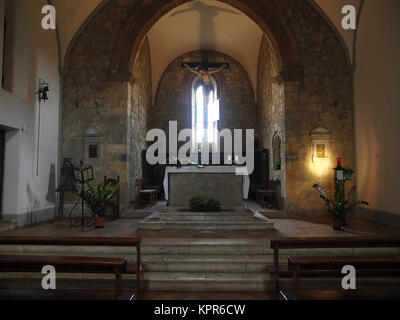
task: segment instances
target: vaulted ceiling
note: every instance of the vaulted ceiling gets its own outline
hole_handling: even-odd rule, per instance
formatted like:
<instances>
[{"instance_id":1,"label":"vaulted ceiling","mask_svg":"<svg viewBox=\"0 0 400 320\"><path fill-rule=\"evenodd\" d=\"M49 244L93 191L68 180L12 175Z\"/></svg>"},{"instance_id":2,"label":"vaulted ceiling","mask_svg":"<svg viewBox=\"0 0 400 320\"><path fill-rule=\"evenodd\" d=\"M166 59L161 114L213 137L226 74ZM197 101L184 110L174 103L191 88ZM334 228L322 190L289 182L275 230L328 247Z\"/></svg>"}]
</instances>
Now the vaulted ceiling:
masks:
<instances>
[{"instance_id":1,"label":"vaulted ceiling","mask_svg":"<svg viewBox=\"0 0 400 320\"><path fill-rule=\"evenodd\" d=\"M198 50L216 50L231 56L240 62L247 71L255 90L257 75L257 64L262 31L254 22L243 13L225 3L214 0L197 0L178 7L160 19L153 27L148 34L152 61L153 91L154 93L164 70L173 59L186 52ZM104 0L52 0L57 9L58 27L62 60L64 59L68 46L76 33L87 19ZM347 48L350 59L352 59L355 31L343 30L341 26L342 15L341 10L344 5L353 4L358 10L361 0L304 0L312 3L322 12L342 37Z\"/></svg>"},{"instance_id":2,"label":"vaulted ceiling","mask_svg":"<svg viewBox=\"0 0 400 320\"><path fill-rule=\"evenodd\" d=\"M152 57L153 82L157 83L168 64L175 58L190 51L201 50L215 50L229 55L241 63L248 73L255 89L257 80L257 65L261 39L263 32L252 20L238 10L226 4L213 0L204 0L180 6L158 21L149 33L150 48Z\"/></svg>"}]
</instances>

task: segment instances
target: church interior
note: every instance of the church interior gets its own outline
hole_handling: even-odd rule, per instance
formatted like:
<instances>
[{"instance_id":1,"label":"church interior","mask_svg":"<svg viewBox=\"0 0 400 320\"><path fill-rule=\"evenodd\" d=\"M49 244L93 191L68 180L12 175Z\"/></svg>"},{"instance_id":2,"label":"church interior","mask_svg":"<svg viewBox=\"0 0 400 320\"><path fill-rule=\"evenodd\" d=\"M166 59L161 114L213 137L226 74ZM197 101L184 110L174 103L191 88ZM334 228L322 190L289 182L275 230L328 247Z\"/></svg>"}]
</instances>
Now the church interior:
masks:
<instances>
[{"instance_id":1,"label":"church interior","mask_svg":"<svg viewBox=\"0 0 400 320\"><path fill-rule=\"evenodd\" d=\"M391 0L0 0L0 67L2 74L0 93L0 300L205 300L375 300L400 299L400 153L398 146L400 110L400 37L400 1Z\"/></svg>"}]
</instances>

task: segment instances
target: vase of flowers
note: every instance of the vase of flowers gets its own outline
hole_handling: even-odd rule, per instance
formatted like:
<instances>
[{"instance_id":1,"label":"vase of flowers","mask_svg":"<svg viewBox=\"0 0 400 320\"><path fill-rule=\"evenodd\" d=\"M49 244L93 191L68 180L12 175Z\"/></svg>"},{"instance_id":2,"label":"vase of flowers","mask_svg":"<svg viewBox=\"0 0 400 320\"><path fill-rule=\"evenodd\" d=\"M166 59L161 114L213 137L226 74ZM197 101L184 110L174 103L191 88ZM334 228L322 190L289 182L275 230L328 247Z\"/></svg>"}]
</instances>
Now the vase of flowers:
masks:
<instances>
[{"instance_id":1,"label":"vase of flowers","mask_svg":"<svg viewBox=\"0 0 400 320\"><path fill-rule=\"evenodd\" d=\"M321 193L321 198L325 201L332 219L332 226L334 230L342 230L347 225L346 221L346 217L347 213L354 209L356 207L360 205L370 205L365 201L357 201L351 200L350 191L347 196L339 196L337 195L343 191L344 186L337 190L338 187L335 188L335 200L331 200L327 195L327 193L324 188L317 184L312 187L316 189Z\"/></svg>"},{"instance_id":2,"label":"vase of flowers","mask_svg":"<svg viewBox=\"0 0 400 320\"><path fill-rule=\"evenodd\" d=\"M83 198L84 200L90 208L92 212L95 217L95 228L104 228L105 224L105 211L119 187L121 183L119 183L113 188L111 188L111 183L105 186L104 183L99 184L96 189L88 182L86 182L88 189L83 192Z\"/></svg>"}]
</instances>

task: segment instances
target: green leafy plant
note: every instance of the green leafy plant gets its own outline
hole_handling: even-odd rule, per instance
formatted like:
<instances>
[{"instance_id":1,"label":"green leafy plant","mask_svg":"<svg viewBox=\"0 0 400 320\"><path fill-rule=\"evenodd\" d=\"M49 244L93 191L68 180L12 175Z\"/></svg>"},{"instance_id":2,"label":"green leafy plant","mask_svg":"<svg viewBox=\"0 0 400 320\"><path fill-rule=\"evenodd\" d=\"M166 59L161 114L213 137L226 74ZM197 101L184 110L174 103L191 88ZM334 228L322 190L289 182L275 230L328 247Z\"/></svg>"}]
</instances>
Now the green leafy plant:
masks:
<instances>
[{"instance_id":1,"label":"green leafy plant","mask_svg":"<svg viewBox=\"0 0 400 320\"><path fill-rule=\"evenodd\" d=\"M210 198L206 196L198 196L191 199L190 200L190 207L192 211L201 212L217 211L221 211L221 206L220 202L212 198Z\"/></svg>"},{"instance_id":2,"label":"green leafy plant","mask_svg":"<svg viewBox=\"0 0 400 320\"><path fill-rule=\"evenodd\" d=\"M351 180L353 178L354 174L354 173L353 169L348 168L344 168L343 171L345 181L346 180Z\"/></svg>"},{"instance_id":3,"label":"green leafy plant","mask_svg":"<svg viewBox=\"0 0 400 320\"><path fill-rule=\"evenodd\" d=\"M328 195L324 188L317 184L312 187L316 189L321 193L321 197L325 202L328 208L329 213L331 214L333 219L340 220L345 219L347 213L354 209L356 207L360 205L365 205L369 206L368 202L364 201L355 201L351 199L352 192L348 192L347 196L343 194L344 190L344 186L336 187L334 196L335 200L329 199Z\"/></svg>"},{"instance_id":4,"label":"green leafy plant","mask_svg":"<svg viewBox=\"0 0 400 320\"><path fill-rule=\"evenodd\" d=\"M88 182L86 182L88 189L83 192L83 198L94 214L98 217L104 217L106 208L110 203L115 194L120 186L120 182L113 188L111 188L112 184L111 183L105 186L103 182L99 184L96 189Z\"/></svg>"}]
</instances>

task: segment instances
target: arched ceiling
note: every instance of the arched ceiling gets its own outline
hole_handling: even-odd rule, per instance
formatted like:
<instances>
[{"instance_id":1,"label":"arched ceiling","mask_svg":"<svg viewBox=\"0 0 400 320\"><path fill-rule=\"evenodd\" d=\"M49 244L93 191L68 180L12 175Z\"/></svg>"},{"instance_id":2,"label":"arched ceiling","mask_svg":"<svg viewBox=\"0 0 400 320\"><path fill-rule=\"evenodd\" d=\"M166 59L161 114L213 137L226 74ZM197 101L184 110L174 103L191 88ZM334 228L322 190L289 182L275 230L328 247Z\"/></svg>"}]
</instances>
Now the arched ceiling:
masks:
<instances>
[{"instance_id":1,"label":"arched ceiling","mask_svg":"<svg viewBox=\"0 0 400 320\"><path fill-rule=\"evenodd\" d=\"M152 57L153 87L153 92L155 91L159 80L165 68L176 57L189 51L202 50L216 50L231 56L240 62L248 72L255 89L257 76L257 62L262 33L261 29L250 19L246 15L234 8L224 3L214 0L197 0L191 3L183 5L173 10L158 21L149 33L150 48ZM57 10L57 19L61 53L63 62L69 44L74 36L85 21L104 0L52 0ZM303 0L313 2L325 14L342 37L352 59L355 32L351 30L342 30L341 25L342 16L341 10L344 5L353 4L358 10L361 0ZM127 0L114 0L123 2Z\"/></svg>"},{"instance_id":2,"label":"arched ceiling","mask_svg":"<svg viewBox=\"0 0 400 320\"><path fill-rule=\"evenodd\" d=\"M213 0L201 0L179 6L157 22L148 34L152 59L153 84L157 84L165 69L174 58L191 51L202 50L215 50L229 55L241 63L248 73L255 90L257 79L257 64L261 40L263 32L252 20L238 10L226 4Z\"/></svg>"}]
</instances>

